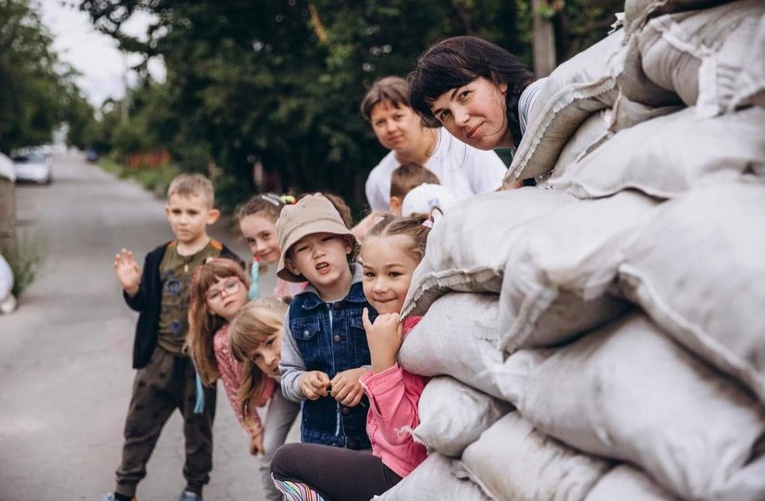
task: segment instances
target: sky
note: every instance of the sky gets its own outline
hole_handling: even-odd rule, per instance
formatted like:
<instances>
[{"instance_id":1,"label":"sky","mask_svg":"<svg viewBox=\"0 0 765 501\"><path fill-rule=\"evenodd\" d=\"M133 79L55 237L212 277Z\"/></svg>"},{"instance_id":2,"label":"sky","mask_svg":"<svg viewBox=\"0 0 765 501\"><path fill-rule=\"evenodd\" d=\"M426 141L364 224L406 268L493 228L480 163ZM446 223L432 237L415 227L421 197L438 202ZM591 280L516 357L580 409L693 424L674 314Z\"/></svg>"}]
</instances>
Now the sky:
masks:
<instances>
[{"instance_id":1,"label":"sky","mask_svg":"<svg viewBox=\"0 0 765 501\"><path fill-rule=\"evenodd\" d=\"M117 47L117 42L110 37L97 32L90 22L87 14L78 10L79 0L39 0L42 21L49 30L54 40L54 49L59 55L60 59L70 64L83 75L76 81L93 106L99 107L108 97L121 98L124 94L125 85L123 79L127 75L128 86L136 82L136 73L125 68L141 62L141 56L134 54L127 56L127 62ZM148 14L136 13L124 27L124 31L131 35L145 38L146 29L150 23L151 19ZM164 79L164 67L160 61L151 61L149 68L151 73L158 81Z\"/></svg>"}]
</instances>

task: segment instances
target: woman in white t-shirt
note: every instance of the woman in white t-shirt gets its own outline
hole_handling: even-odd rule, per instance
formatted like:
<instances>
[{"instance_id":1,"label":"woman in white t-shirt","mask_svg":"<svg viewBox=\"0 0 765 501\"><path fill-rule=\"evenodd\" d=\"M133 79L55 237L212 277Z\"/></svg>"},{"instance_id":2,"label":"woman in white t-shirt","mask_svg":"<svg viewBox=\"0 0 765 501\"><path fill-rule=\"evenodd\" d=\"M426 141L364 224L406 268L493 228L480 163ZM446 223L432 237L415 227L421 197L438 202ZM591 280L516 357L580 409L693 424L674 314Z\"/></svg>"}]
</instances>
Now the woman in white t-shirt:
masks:
<instances>
[{"instance_id":1,"label":"woman in white t-shirt","mask_svg":"<svg viewBox=\"0 0 765 501\"><path fill-rule=\"evenodd\" d=\"M390 76L377 80L368 91L361 103L361 112L371 125L376 136L382 145L391 150L369 174L366 184L366 196L372 211L389 210L391 173L402 163L420 163L436 174L442 185L451 191L457 201L475 194L492 191L499 188L506 169L501 159L492 151L481 151L457 140L444 128L428 128L410 107L408 98L409 90L404 78Z\"/></svg>"}]
</instances>

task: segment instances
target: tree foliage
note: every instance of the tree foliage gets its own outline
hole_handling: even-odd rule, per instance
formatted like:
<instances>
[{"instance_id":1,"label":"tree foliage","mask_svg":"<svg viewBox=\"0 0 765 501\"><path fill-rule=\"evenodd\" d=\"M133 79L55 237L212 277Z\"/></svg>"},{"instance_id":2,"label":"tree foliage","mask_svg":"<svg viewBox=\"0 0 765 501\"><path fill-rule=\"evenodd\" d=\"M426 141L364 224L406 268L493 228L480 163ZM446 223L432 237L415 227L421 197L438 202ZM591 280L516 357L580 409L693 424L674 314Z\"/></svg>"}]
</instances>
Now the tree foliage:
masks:
<instances>
[{"instance_id":1,"label":"tree foliage","mask_svg":"<svg viewBox=\"0 0 765 501\"><path fill-rule=\"evenodd\" d=\"M124 49L144 54L146 58L162 57L168 70L164 84L148 84L133 93L131 117L139 115L151 138L166 145L187 170L207 171L213 164L224 173L223 185L234 186L233 198L246 198L254 188L252 172L254 161L262 162L271 184L257 188L292 190L330 190L342 194L357 208L363 200L363 184L369 171L385 153L360 115L358 105L368 85L378 77L394 74L404 76L413 66L418 55L439 39L458 34L476 34L500 44L530 63L531 17L529 0L471 0L195 0L82 0L81 8L89 13L96 28L116 38ZM606 30L593 30L608 18L608 25L620 3L589 0L569 1L555 13L565 37L562 48L587 45L605 36ZM137 10L152 13L154 21L143 41L126 35L121 27ZM588 25L589 29L580 33L566 27Z\"/></svg>"},{"instance_id":2,"label":"tree foliage","mask_svg":"<svg viewBox=\"0 0 765 501\"><path fill-rule=\"evenodd\" d=\"M93 111L74 82L77 73L69 66L61 63L52 48L52 38L41 22L38 13L32 8L27 0L0 0L0 151L8 152L17 147L36 145L50 141L54 127L63 122L70 121L70 130L74 132L73 138L78 142L84 140L84 132L93 118Z\"/></svg>"}]
</instances>

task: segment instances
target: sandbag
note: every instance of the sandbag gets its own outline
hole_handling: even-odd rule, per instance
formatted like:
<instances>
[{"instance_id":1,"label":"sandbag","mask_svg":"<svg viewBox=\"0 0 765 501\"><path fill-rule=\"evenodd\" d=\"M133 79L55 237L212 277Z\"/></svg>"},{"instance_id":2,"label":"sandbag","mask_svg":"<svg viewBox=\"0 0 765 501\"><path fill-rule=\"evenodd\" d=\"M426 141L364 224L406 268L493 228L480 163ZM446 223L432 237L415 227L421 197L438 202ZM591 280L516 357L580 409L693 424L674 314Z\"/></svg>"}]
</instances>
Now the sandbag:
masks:
<instances>
[{"instance_id":1,"label":"sandbag","mask_svg":"<svg viewBox=\"0 0 765 501\"><path fill-rule=\"evenodd\" d=\"M606 197L627 189L636 189L649 195L665 199L674 197L694 188L735 180L765 183L765 110L755 107L711 118L697 118L694 108L687 108L676 113L653 119L617 133L604 144L575 164L571 165L559 176L547 181L546 186L556 191L562 191L580 198Z\"/></svg>"},{"instance_id":2,"label":"sandbag","mask_svg":"<svg viewBox=\"0 0 765 501\"><path fill-rule=\"evenodd\" d=\"M539 176L551 170L564 145L584 121L592 114L600 110L613 107L618 95L618 90L608 67L608 60L621 49L624 38L623 30L619 30L560 65L550 74L537 95L528 117L529 127L517 147L516 153L504 179L505 185L519 178L524 179Z\"/></svg>"},{"instance_id":3,"label":"sandbag","mask_svg":"<svg viewBox=\"0 0 765 501\"><path fill-rule=\"evenodd\" d=\"M373 497L373 501L487 501L491 499L480 487L470 480L459 462L434 452L428 458L399 483L382 495Z\"/></svg>"},{"instance_id":4,"label":"sandbag","mask_svg":"<svg viewBox=\"0 0 765 501\"><path fill-rule=\"evenodd\" d=\"M499 293L509 250L522 236L514 230L519 224L559 209L577 200L565 194L528 187L515 190L483 194L460 202L451 209L434 227L429 236L425 256L413 274L409 292L402 310L403 315L423 315L433 301L450 290L465 292L490 292Z\"/></svg>"},{"instance_id":5,"label":"sandbag","mask_svg":"<svg viewBox=\"0 0 765 501\"><path fill-rule=\"evenodd\" d=\"M698 116L714 116L726 110L733 96L736 77L750 61L749 51L760 19L765 11L765 4L760 0L745 0L728 3L711 9L662 16L650 21L637 36L643 71L648 78L664 89L675 91L687 106L694 106Z\"/></svg>"},{"instance_id":6,"label":"sandbag","mask_svg":"<svg viewBox=\"0 0 765 501\"><path fill-rule=\"evenodd\" d=\"M491 368L502 364L503 357L497 346L499 338L498 323L498 296L493 294L477 294L452 292L437 300L418 324L406 336L398 355L398 361L401 366L410 372L427 376L448 375L483 392L496 397L502 397L502 392L498 389L490 376Z\"/></svg>"},{"instance_id":7,"label":"sandbag","mask_svg":"<svg viewBox=\"0 0 765 501\"><path fill-rule=\"evenodd\" d=\"M524 237L515 241L510 249L499 304L499 348L510 354L521 348L548 347L568 340L575 336L605 323L625 313L629 307L628 302L609 293L616 283L617 270L623 256L619 251L625 236L641 225L653 212L657 202L637 192L624 192L605 199L595 200L581 200L562 209L527 222L518 228Z\"/></svg>"},{"instance_id":8,"label":"sandbag","mask_svg":"<svg viewBox=\"0 0 765 501\"><path fill-rule=\"evenodd\" d=\"M653 320L678 342L719 369L743 382L757 394L761 402L765 402L765 316L762 311L765 301L765 186L731 183L694 191L681 198L662 205L651 220L624 245L625 262L619 268L619 282L624 294L642 307Z\"/></svg>"},{"instance_id":9,"label":"sandbag","mask_svg":"<svg viewBox=\"0 0 765 501\"><path fill-rule=\"evenodd\" d=\"M624 19L625 32L630 35L641 30L649 19L660 15L691 10L707 8L727 3L731 0L625 0Z\"/></svg>"},{"instance_id":10,"label":"sandbag","mask_svg":"<svg viewBox=\"0 0 765 501\"><path fill-rule=\"evenodd\" d=\"M721 375L669 339L660 329L641 313L633 313L558 349L520 351L510 356L495 377L509 400L540 431L584 452L635 464L673 494L684 498L707 499L747 462L757 438L765 431L765 410L737 383Z\"/></svg>"},{"instance_id":11,"label":"sandbag","mask_svg":"<svg viewBox=\"0 0 765 501\"><path fill-rule=\"evenodd\" d=\"M599 480L588 494L584 501L669 501L677 499L659 486L642 472L631 466L622 464L615 467Z\"/></svg>"},{"instance_id":12,"label":"sandbag","mask_svg":"<svg viewBox=\"0 0 765 501\"><path fill-rule=\"evenodd\" d=\"M462 459L463 464L473 478L497 499L508 500L558 500L575 501L582 500L595 483L609 470L610 464L606 461L578 453L561 443L538 432L516 412L511 412L498 421L481 435L480 439L465 449Z\"/></svg>"},{"instance_id":13,"label":"sandbag","mask_svg":"<svg viewBox=\"0 0 765 501\"><path fill-rule=\"evenodd\" d=\"M718 501L760 501L765 499L765 454L760 454L743 468L735 473L724 486L715 492L714 499Z\"/></svg>"},{"instance_id":14,"label":"sandbag","mask_svg":"<svg viewBox=\"0 0 765 501\"><path fill-rule=\"evenodd\" d=\"M419 402L419 415L420 423L411 433L416 441L425 445L429 451L435 451L447 456L459 458L466 447L476 441L486 429L513 409L512 405L474 389L448 376L432 378L425 387Z\"/></svg>"},{"instance_id":15,"label":"sandbag","mask_svg":"<svg viewBox=\"0 0 765 501\"><path fill-rule=\"evenodd\" d=\"M729 104L729 112L739 108L754 105L765 108L765 14L759 20L757 31L752 39L751 44L747 51L747 63L737 76L734 86L734 93Z\"/></svg>"}]
</instances>

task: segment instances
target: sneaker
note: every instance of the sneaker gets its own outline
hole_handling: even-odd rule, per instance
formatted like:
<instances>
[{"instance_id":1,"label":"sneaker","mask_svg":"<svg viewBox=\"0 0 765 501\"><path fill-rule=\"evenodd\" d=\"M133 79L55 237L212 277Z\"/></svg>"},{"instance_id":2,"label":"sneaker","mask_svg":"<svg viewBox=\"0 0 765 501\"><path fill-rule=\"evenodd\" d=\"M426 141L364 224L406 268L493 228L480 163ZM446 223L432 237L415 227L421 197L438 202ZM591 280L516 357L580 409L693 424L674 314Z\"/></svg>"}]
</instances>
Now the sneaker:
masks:
<instances>
[{"instance_id":1,"label":"sneaker","mask_svg":"<svg viewBox=\"0 0 765 501\"><path fill-rule=\"evenodd\" d=\"M106 494L102 500L103 501L117 501L117 499L114 493L112 492L107 494ZM133 496L132 501L137 501L137 498Z\"/></svg>"},{"instance_id":2,"label":"sneaker","mask_svg":"<svg viewBox=\"0 0 765 501\"><path fill-rule=\"evenodd\" d=\"M183 490L179 498L179 501L203 501L202 495L192 492L193 491Z\"/></svg>"}]
</instances>

